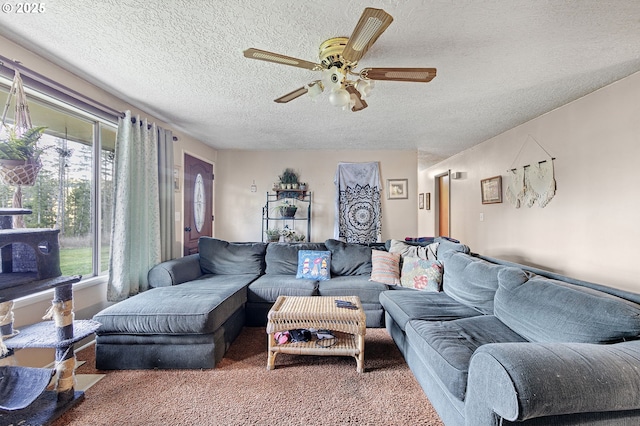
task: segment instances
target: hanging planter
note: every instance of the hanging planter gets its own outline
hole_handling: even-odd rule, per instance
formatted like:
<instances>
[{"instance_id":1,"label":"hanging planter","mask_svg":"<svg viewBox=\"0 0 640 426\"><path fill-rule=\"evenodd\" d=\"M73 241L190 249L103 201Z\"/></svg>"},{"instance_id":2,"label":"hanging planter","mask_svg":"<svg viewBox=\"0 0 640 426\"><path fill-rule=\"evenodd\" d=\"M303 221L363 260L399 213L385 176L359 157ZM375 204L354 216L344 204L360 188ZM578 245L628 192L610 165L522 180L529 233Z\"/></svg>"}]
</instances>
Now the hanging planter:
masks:
<instances>
[{"instance_id":1,"label":"hanging planter","mask_svg":"<svg viewBox=\"0 0 640 426\"><path fill-rule=\"evenodd\" d=\"M24 160L14 160L0 159L0 178L4 184L14 186L34 186L38 173L42 166L41 162L31 163Z\"/></svg>"},{"instance_id":2,"label":"hanging planter","mask_svg":"<svg viewBox=\"0 0 640 426\"><path fill-rule=\"evenodd\" d=\"M34 186L38 173L41 168L40 156L44 149L39 147L37 143L47 127L32 127L29 111L20 73L16 70L12 86L2 116L2 129L0 129L0 178L5 184L15 186ZM15 93L16 99L14 124L10 127L5 122L11 99Z\"/></svg>"}]
</instances>

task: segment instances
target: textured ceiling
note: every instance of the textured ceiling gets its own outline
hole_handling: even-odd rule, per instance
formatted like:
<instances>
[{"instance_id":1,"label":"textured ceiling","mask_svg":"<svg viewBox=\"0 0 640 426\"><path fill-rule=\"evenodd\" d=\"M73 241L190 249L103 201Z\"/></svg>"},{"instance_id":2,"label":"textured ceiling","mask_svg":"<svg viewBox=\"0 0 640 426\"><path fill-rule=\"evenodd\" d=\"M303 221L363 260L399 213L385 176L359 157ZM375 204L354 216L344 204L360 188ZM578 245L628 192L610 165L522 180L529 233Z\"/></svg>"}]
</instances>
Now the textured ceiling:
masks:
<instances>
[{"instance_id":1,"label":"textured ceiling","mask_svg":"<svg viewBox=\"0 0 640 426\"><path fill-rule=\"evenodd\" d=\"M640 70L640 0L531 1L527 0L459 1L373 1L324 0L320 2L246 0L216 1L104 0L98 1L48 0L43 14L0 13L0 34L76 74L189 135L219 149L418 149L421 165L431 164ZM377 82L366 110L355 113L331 106L325 96L315 102L305 96L283 105L272 100L320 77L317 72L244 58L241 51L253 47L316 62L319 43L334 36L349 36L365 7L384 8L395 20L359 63L361 67L437 67L438 75L431 83Z\"/></svg>"}]
</instances>

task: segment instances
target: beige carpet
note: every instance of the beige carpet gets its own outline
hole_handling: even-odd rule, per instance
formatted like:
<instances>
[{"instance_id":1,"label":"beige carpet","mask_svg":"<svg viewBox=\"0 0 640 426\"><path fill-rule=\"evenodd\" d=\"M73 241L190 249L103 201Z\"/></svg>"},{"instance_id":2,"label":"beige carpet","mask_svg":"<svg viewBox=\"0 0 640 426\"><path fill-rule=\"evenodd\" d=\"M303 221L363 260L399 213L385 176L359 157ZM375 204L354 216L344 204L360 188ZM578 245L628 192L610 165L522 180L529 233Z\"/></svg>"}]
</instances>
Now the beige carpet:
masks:
<instances>
[{"instance_id":1,"label":"beige carpet","mask_svg":"<svg viewBox=\"0 0 640 426\"><path fill-rule=\"evenodd\" d=\"M74 425L257 425L443 425L385 329L367 329L364 374L357 374L355 358L349 357L326 357L277 354L275 370L266 371L266 336L264 328L246 328L242 332L218 367L212 370L167 370L95 371L94 346L90 347L78 353L78 359L88 361L76 371L80 374L106 373L105 377L86 391L85 400L56 421L53 426Z\"/></svg>"}]
</instances>

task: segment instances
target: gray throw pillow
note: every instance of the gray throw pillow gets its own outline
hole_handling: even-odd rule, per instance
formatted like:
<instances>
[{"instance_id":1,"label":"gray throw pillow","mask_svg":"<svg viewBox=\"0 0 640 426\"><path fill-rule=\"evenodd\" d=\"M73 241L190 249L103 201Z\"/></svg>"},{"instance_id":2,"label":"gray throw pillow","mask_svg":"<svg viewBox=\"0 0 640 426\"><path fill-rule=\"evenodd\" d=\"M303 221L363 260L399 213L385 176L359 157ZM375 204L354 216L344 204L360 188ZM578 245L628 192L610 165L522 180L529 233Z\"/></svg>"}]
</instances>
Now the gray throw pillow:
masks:
<instances>
[{"instance_id":1,"label":"gray throw pillow","mask_svg":"<svg viewBox=\"0 0 640 426\"><path fill-rule=\"evenodd\" d=\"M367 246L351 243L347 243L333 239L329 239L324 242L326 246L331 252L331 275L343 276L364 275L371 274L372 268L372 248Z\"/></svg>"},{"instance_id":2,"label":"gray throw pillow","mask_svg":"<svg viewBox=\"0 0 640 426\"><path fill-rule=\"evenodd\" d=\"M238 274L245 274L260 275L264 273L265 267L265 255L267 243L256 242L238 243L225 241L209 237L201 237L198 242L200 258L200 267L204 273L227 275Z\"/></svg>"}]
</instances>

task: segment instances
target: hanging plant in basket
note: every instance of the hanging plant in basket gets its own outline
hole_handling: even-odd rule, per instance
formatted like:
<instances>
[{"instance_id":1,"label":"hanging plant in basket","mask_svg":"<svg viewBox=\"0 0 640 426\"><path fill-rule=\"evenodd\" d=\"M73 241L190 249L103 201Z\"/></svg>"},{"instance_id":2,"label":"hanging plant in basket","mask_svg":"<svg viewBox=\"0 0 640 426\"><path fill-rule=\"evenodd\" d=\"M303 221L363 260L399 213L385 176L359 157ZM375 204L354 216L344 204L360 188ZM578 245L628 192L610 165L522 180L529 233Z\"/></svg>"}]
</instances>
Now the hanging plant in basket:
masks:
<instances>
[{"instance_id":1,"label":"hanging plant in basket","mask_svg":"<svg viewBox=\"0 0 640 426\"><path fill-rule=\"evenodd\" d=\"M40 155L44 149L37 146L38 141L47 127L34 127L29 129L19 137L15 128L6 128L8 136L7 138L0 138L0 177L5 184L16 186L21 185L26 186L30 186L34 185L38 173L42 166L40 159Z\"/></svg>"},{"instance_id":2,"label":"hanging plant in basket","mask_svg":"<svg viewBox=\"0 0 640 426\"><path fill-rule=\"evenodd\" d=\"M0 129L0 178L6 185L21 186L33 186L41 166L40 157L45 148L38 147L38 142L47 127L32 127L26 96L24 90L20 73L16 70L12 86L2 116L2 129ZM5 122L11 99L14 93L16 97L15 110L15 117L13 126L8 126Z\"/></svg>"}]
</instances>

